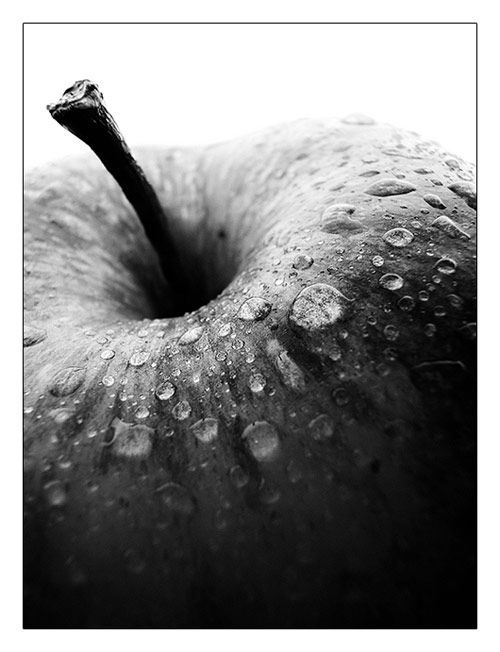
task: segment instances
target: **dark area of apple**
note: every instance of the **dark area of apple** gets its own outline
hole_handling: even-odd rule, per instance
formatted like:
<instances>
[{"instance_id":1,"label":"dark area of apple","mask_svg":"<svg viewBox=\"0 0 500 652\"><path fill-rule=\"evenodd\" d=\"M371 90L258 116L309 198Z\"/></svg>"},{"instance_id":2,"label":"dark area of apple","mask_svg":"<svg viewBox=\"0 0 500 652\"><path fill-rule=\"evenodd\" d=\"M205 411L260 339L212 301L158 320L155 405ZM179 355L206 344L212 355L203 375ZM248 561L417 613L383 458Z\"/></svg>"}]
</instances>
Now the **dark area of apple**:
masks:
<instances>
[{"instance_id":1,"label":"dark area of apple","mask_svg":"<svg viewBox=\"0 0 500 652\"><path fill-rule=\"evenodd\" d=\"M25 627L475 627L476 617L476 496L475 199L473 167L417 136L358 116L342 121L301 121L224 144L192 149L145 149L134 152L161 201L173 216L172 233L189 288L196 288L199 309L180 316L156 254L118 185L91 154L29 172L25 188Z\"/></svg>"}]
</instances>

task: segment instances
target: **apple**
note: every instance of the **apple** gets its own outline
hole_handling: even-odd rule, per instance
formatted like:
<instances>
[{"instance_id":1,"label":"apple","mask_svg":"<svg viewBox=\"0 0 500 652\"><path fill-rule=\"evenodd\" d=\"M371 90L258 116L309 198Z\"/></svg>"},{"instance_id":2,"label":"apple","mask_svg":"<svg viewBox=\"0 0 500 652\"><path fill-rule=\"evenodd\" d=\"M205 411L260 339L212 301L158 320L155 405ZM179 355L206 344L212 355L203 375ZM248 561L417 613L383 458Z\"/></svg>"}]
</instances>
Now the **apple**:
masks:
<instances>
[{"instance_id":1,"label":"apple","mask_svg":"<svg viewBox=\"0 0 500 652\"><path fill-rule=\"evenodd\" d=\"M93 147L102 163L91 154L29 171L25 181L25 469L25 627L475 627L476 618L476 311L475 212L474 167L417 135L355 115L342 120L301 120L229 142L200 148L142 148L131 156L94 83L78 81L50 110L54 118Z\"/></svg>"}]
</instances>

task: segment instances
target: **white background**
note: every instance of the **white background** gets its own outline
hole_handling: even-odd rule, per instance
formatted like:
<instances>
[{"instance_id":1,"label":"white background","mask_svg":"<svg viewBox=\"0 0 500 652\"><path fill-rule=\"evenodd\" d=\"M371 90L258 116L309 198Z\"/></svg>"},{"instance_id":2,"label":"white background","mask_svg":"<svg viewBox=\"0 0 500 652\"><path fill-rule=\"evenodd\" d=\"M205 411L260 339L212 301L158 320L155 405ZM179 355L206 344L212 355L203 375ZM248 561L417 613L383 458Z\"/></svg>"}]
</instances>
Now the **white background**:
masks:
<instances>
[{"instance_id":1,"label":"white background","mask_svg":"<svg viewBox=\"0 0 500 652\"><path fill-rule=\"evenodd\" d=\"M25 163L27 168L64 155L82 152L86 147L54 122L46 110L46 104L54 101L77 79L88 78L98 83L108 107L130 145L196 145L235 137L271 124L302 117L342 116L354 112L366 113L378 120L413 130L440 143L453 154L475 161L475 26L450 24L362 25L53 25L25 25L24 95Z\"/></svg>"}]
</instances>

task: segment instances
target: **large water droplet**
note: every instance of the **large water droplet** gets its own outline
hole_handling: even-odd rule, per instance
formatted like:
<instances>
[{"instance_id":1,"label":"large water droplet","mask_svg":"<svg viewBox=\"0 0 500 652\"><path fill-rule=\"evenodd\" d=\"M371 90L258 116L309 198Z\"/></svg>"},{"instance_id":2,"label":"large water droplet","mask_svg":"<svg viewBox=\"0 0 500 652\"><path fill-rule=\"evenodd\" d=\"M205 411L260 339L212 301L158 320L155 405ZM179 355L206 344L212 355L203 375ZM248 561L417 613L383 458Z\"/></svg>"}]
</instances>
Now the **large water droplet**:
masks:
<instances>
[{"instance_id":1,"label":"large water droplet","mask_svg":"<svg viewBox=\"0 0 500 652\"><path fill-rule=\"evenodd\" d=\"M269 313L272 307L272 305L267 301L260 297L252 297L244 302L241 306L237 314L237 318L247 321L256 321L263 320Z\"/></svg>"},{"instance_id":2,"label":"large water droplet","mask_svg":"<svg viewBox=\"0 0 500 652\"><path fill-rule=\"evenodd\" d=\"M200 339L203 334L204 330L204 326L198 326L200 327L195 327L188 330L181 336L178 342L179 345L184 346L194 343Z\"/></svg>"},{"instance_id":3,"label":"large water droplet","mask_svg":"<svg viewBox=\"0 0 500 652\"><path fill-rule=\"evenodd\" d=\"M402 277L397 274L393 273L389 273L382 276L379 280L379 284L384 288L391 291L395 291L403 287L404 281Z\"/></svg>"},{"instance_id":4,"label":"large water droplet","mask_svg":"<svg viewBox=\"0 0 500 652\"><path fill-rule=\"evenodd\" d=\"M258 421L247 426L243 432L242 437L245 441L253 457L259 462L268 462L274 460L278 455L280 448L280 441L275 427L266 421Z\"/></svg>"},{"instance_id":5,"label":"large water droplet","mask_svg":"<svg viewBox=\"0 0 500 652\"><path fill-rule=\"evenodd\" d=\"M390 245L398 248L408 246L413 241L414 237L412 232L404 228L395 228L386 232L383 236L383 240Z\"/></svg>"},{"instance_id":6,"label":"large water droplet","mask_svg":"<svg viewBox=\"0 0 500 652\"><path fill-rule=\"evenodd\" d=\"M339 290L327 284L318 283L309 286L305 288L297 295L292 304L288 318L291 327L303 331L310 332L327 328L334 325L343 315L343 307L348 300Z\"/></svg>"},{"instance_id":7,"label":"large water droplet","mask_svg":"<svg viewBox=\"0 0 500 652\"><path fill-rule=\"evenodd\" d=\"M191 415L192 409L188 401L182 400L174 406L172 410L172 414L175 419L179 421L185 420Z\"/></svg>"},{"instance_id":8,"label":"large water droplet","mask_svg":"<svg viewBox=\"0 0 500 652\"><path fill-rule=\"evenodd\" d=\"M226 337L231 334L232 330L232 325L230 322L221 326L221 327L218 332L218 336L221 337Z\"/></svg>"},{"instance_id":9,"label":"large water droplet","mask_svg":"<svg viewBox=\"0 0 500 652\"><path fill-rule=\"evenodd\" d=\"M205 444L211 443L217 438L218 434L218 423L217 419L211 418L205 418L196 422L195 424L191 426L190 430L199 441Z\"/></svg>"},{"instance_id":10,"label":"large water droplet","mask_svg":"<svg viewBox=\"0 0 500 652\"><path fill-rule=\"evenodd\" d=\"M62 370L55 375L49 385L49 390L54 396L61 397L72 393L81 386L85 378L85 370L78 367L69 367Z\"/></svg>"},{"instance_id":11,"label":"large water droplet","mask_svg":"<svg viewBox=\"0 0 500 652\"><path fill-rule=\"evenodd\" d=\"M176 392L176 388L174 384L169 381L166 381L160 385L156 390L156 397L161 401L166 401L170 399Z\"/></svg>"},{"instance_id":12,"label":"large water droplet","mask_svg":"<svg viewBox=\"0 0 500 652\"><path fill-rule=\"evenodd\" d=\"M146 418L150 415L150 411L148 407L146 406L141 406L136 410L135 415L136 418L141 420Z\"/></svg>"},{"instance_id":13,"label":"large water droplet","mask_svg":"<svg viewBox=\"0 0 500 652\"><path fill-rule=\"evenodd\" d=\"M312 438L317 441L324 441L330 438L334 432L334 422L327 414L321 414L309 422L307 428Z\"/></svg>"},{"instance_id":14,"label":"large water droplet","mask_svg":"<svg viewBox=\"0 0 500 652\"><path fill-rule=\"evenodd\" d=\"M154 434L154 430L148 426L132 424L127 423L116 417L113 421L111 425L114 430L114 436L112 441L113 451L116 456L123 457L130 459L142 459L146 458L150 455L152 448L152 438Z\"/></svg>"},{"instance_id":15,"label":"large water droplet","mask_svg":"<svg viewBox=\"0 0 500 652\"><path fill-rule=\"evenodd\" d=\"M407 182L397 179L390 179L382 179L373 183L365 192L368 194L382 197L395 195L406 194L416 190L415 186Z\"/></svg>"},{"instance_id":16,"label":"large water droplet","mask_svg":"<svg viewBox=\"0 0 500 652\"><path fill-rule=\"evenodd\" d=\"M466 240L470 239L470 235L458 226L453 220L446 216L441 215L432 222L432 226L436 227L450 237L455 238L460 238Z\"/></svg>"}]
</instances>

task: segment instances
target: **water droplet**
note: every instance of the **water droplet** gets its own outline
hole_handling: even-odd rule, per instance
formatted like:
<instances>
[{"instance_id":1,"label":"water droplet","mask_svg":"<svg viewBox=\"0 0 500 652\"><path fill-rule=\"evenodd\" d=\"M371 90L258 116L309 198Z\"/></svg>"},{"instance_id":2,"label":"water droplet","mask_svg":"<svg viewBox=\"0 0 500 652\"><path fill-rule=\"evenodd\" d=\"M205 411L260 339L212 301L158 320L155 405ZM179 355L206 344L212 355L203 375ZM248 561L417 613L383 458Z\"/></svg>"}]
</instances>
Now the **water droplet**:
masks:
<instances>
[{"instance_id":1,"label":"water droplet","mask_svg":"<svg viewBox=\"0 0 500 652\"><path fill-rule=\"evenodd\" d=\"M389 324L383 329L384 337L389 341L395 341L399 336L399 332L397 328L393 325Z\"/></svg>"},{"instance_id":2,"label":"water droplet","mask_svg":"<svg viewBox=\"0 0 500 652\"><path fill-rule=\"evenodd\" d=\"M335 389L332 393L333 398L338 406L345 406L349 402L350 398L345 388L341 387Z\"/></svg>"},{"instance_id":3,"label":"water droplet","mask_svg":"<svg viewBox=\"0 0 500 652\"><path fill-rule=\"evenodd\" d=\"M309 268L313 264L314 260L313 258L307 255L303 254L298 254L295 258L292 265L295 269L304 270Z\"/></svg>"},{"instance_id":4,"label":"water droplet","mask_svg":"<svg viewBox=\"0 0 500 652\"><path fill-rule=\"evenodd\" d=\"M248 475L239 465L235 465L230 469L229 476L231 481L236 488L242 488L248 483L249 479Z\"/></svg>"},{"instance_id":5,"label":"water droplet","mask_svg":"<svg viewBox=\"0 0 500 652\"><path fill-rule=\"evenodd\" d=\"M149 409L145 406L141 406L136 410L135 414L136 418L141 420L147 418L150 414L150 413Z\"/></svg>"},{"instance_id":6,"label":"water droplet","mask_svg":"<svg viewBox=\"0 0 500 652\"><path fill-rule=\"evenodd\" d=\"M144 338L148 336L148 330L146 329L141 329L137 332L137 336L141 338Z\"/></svg>"},{"instance_id":7,"label":"water droplet","mask_svg":"<svg viewBox=\"0 0 500 652\"><path fill-rule=\"evenodd\" d=\"M384 260L381 256L377 255L375 255L372 259L372 264L376 267L380 267L384 265Z\"/></svg>"},{"instance_id":8,"label":"water droplet","mask_svg":"<svg viewBox=\"0 0 500 652\"><path fill-rule=\"evenodd\" d=\"M456 262L452 259L447 257L443 257L435 264L435 268L441 273L446 275L450 275L455 272L457 267Z\"/></svg>"},{"instance_id":9,"label":"water droplet","mask_svg":"<svg viewBox=\"0 0 500 652\"><path fill-rule=\"evenodd\" d=\"M438 196L434 194L426 194L423 198L428 204L434 208L441 209L441 210L446 208L446 206L442 201L439 196Z\"/></svg>"},{"instance_id":10,"label":"water droplet","mask_svg":"<svg viewBox=\"0 0 500 652\"><path fill-rule=\"evenodd\" d=\"M255 373L250 376L248 383L249 388L252 392L257 393L262 392L266 384L266 380L263 375L259 373Z\"/></svg>"},{"instance_id":11,"label":"water droplet","mask_svg":"<svg viewBox=\"0 0 500 652\"><path fill-rule=\"evenodd\" d=\"M434 309L434 315L437 317L443 317L446 315L446 311L443 305L436 305Z\"/></svg>"},{"instance_id":12,"label":"water droplet","mask_svg":"<svg viewBox=\"0 0 500 652\"><path fill-rule=\"evenodd\" d=\"M123 457L130 459L141 459L146 458L150 455L152 448L152 438L154 434L154 430L148 426L132 424L127 423L116 417L113 421L111 425L114 431L114 436L112 440L113 452L116 456Z\"/></svg>"},{"instance_id":13,"label":"water droplet","mask_svg":"<svg viewBox=\"0 0 500 652\"><path fill-rule=\"evenodd\" d=\"M432 226L436 227L450 237L455 238L460 238L466 240L470 239L470 235L462 229L451 219L445 215L441 215L432 222Z\"/></svg>"},{"instance_id":14,"label":"water droplet","mask_svg":"<svg viewBox=\"0 0 500 652\"><path fill-rule=\"evenodd\" d=\"M260 297L252 297L244 302L241 306L237 314L237 318L247 321L259 321L264 319L268 315L271 310L272 306L269 302Z\"/></svg>"},{"instance_id":15,"label":"water droplet","mask_svg":"<svg viewBox=\"0 0 500 652\"><path fill-rule=\"evenodd\" d=\"M414 309L415 305L415 301L414 301L413 297L412 297L408 295L404 295L398 302L398 304L399 308L405 312L408 312Z\"/></svg>"},{"instance_id":16,"label":"water droplet","mask_svg":"<svg viewBox=\"0 0 500 652\"><path fill-rule=\"evenodd\" d=\"M395 228L388 231L382 236L384 241L390 245L398 248L408 246L413 241L414 237L412 232L404 228Z\"/></svg>"},{"instance_id":17,"label":"water droplet","mask_svg":"<svg viewBox=\"0 0 500 652\"><path fill-rule=\"evenodd\" d=\"M194 343L200 339L204 331L204 327L200 326L199 327L195 327L188 330L181 336L178 342L179 345L184 346Z\"/></svg>"},{"instance_id":18,"label":"water droplet","mask_svg":"<svg viewBox=\"0 0 500 652\"><path fill-rule=\"evenodd\" d=\"M466 202L471 208L476 209L477 207L476 190L474 186L470 183L459 182L452 184L447 187L458 196L466 201Z\"/></svg>"},{"instance_id":19,"label":"water droplet","mask_svg":"<svg viewBox=\"0 0 500 652\"><path fill-rule=\"evenodd\" d=\"M185 487L173 482L167 482L156 490L161 496L163 503L171 510L185 515L189 515L195 510L195 504L191 495Z\"/></svg>"},{"instance_id":20,"label":"water droplet","mask_svg":"<svg viewBox=\"0 0 500 652\"><path fill-rule=\"evenodd\" d=\"M129 364L134 367L139 367L145 364L145 363L149 358L150 354L149 351L138 351L133 354L129 360Z\"/></svg>"},{"instance_id":21,"label":"water droplet","mask_svg":"<svg viewBox=\"0 0 500 652\"><path fill-rule=\"evenodd\" d=\"M188 401L182 400L174 406L172 410L172 414L175 419L179 421L185 420L191 415L192 409Z\"/></svg>"},{"instance_id":22,"label":"water droplet","mask_svg":"<svg viewBox=\"0 0 500 652\"><path fill-rule=\"evenodd\" d=\"M218 334L219 337L226 337L231 334L232 330L232 325L230 322L225 324L219 329Z\"/></svg>"},{"instance_id":23,"label":"water droplet","mask_svg":"<svg viewBox=\"0 0 500 652\"><path fill-rule=\"evenodd\" d=\"M470 322L461 327L459 330L467 339L471 340L475 340L477 335L477 324L474 322Z\"/></svg>"},{"instance_id":24,"label":"water droplet","mask_svg":"<svg viewBox=\"0 0 500 652\"><path fill-rule=\"evenodd\" d=\"M74 413L66 408L58 408L51 410L49 414L54 420L58 425L64 423L73 417Z\"/></svg>"},{"instance_id":25,"label":"water droplet","mask_svg":"<svg viewBox=\"0 0 500 652\"><path fill-rule=\"evenodd\" d=\"M111 375L106 375L102 378L102 382L104 386L109 387L113 386L115 381L114 377Z\"/></svg>"},{"instance_id":26,"label":"water droplet","mask_svg":"<svg viewBox=\"0 0 500 652\"><path fill-rule=\"evenodd\" d=\"M402 277L397 274L393 273L389 273L383 275L379 280L379 284L384 288L391 291L395 291L400 289L403 287L404 281Z\"/></svg>"},{"instance_id":27,"label":"water droplet","mask_svg":"<svg viewBox=\"0 0 500 652\"><path fill-rule=\"evenodd\" d=\"M101 352L100 357L104 360L108 360L112 359L115 355L115 352L111 349L105 349Z\"/></svg>"},{"instance_id":28,"label":"water droplet","mask_svg":"<svg viewBox=\"0 0 500 652\"><path fill-rule=\"evenodd\" d=\"M261 502L268 505L276 503L281 497L281 493L279 489L276 485L272 484L268 481L263 481L263 482L259 490L259 497Z\"/></svg>"},{"instance_id":29,"label":"water droplet","mask_svg":"<svg viewBox=\"0 0 500 652\"><path fill-rule=\"evenodd\" d=\"M334 423L330 416L325 414L321 414L310 421L307 428L312 438L317 441L324 441L328 439L333 435L334 429Z\"/></svg>"},{"instance_id":30,"label":"water droplet","mask_svg":"<svg viewBox=\"0 0 500 652\"><path fill-rule=\"evenodd\" d=\"M61 481L54 480L45 484L43 488L47 502L50 507L61 507L65 505L67 501L67 494L64 486Z\"/></svg>"},{"instance_id":31,"label":"water droplet","mask_svg":"<svg viewBox=\"0 0 500 652\"><path fill-rule=\"evenodd\" d=\"M36 327L32 325L25 325L23 331L23 346L28 347L32 346L41 342L46 338L46 331L42 329Z\"/></svg>"},{"instance_id":32,"label":"water droplet","mask_svg":"<svg viewBox=\"0 0 500 652\"><path fill-rule=\"evenodd\" d=\"M288 464L286 468L287 475L290 482L294 484L300 481L302 477L302 472L295 460L291 460Z\"/></svg>"},{"instance_id":33,"label":"water droplet","mask_svg":"<svg viewBox=\"0 0 500 652\"><path fill-rule=\"evenodd\" d=\"M215 359L220 362L224 361L227 357L227 353L226 352L222 350L223 351L218 351L215 356Z\"/></svg>"},{"instance_id":34,"label":"water droplet","mask_svg":"<svg viewBox=\"0 0 500 652\"><path fill-rule=\"evenodd\" d=\"M190 429L198 440L203 443L206 444L213 442L218 436L218 423L217 419L211 418L205 418L196 422Z\"/></svg>"},{"instance_id":35,"label":"water droplet","mask_svg":"<svg viewBox=\"0 0 500 652\"><path fill-rule=\"evenodd\" d=\"M279 372L284 384L294 390L300 392L304 391L306 386L304 374L298 365L292 360L287 351L286 352L276 339L268 341L267 349L267 353L273 360L275 366Z\"/></svg>"},{"instance_id":36,"label":"water droplet","mask_svg":"<svg viewBox=\"0 0 500 652\"><path fill-rule=\"evenodd\" d=\"M129 549L125 552L124 557L127 569L132 573L137 575L143 572L146 566L146 562L140 553L133 549Z\"/></svg>"},{"instance_id":37,"label":"water droplet","mask_svg":"<svg viewBox=\"0 0 500 652\"><path fill-rule=\"evenodd\" d=\"M280 449L280 441L275 427L266 421L257 421L247 426L243 432L242 437L246 442L249 449L254 458L259 462L268 462L274 460L278 454Z\"/></svg>"},{"instance_id":38,"label":"water droplet","mask_svg":"<svg viewBox=\"0 0 500 652\"><path fill-rule=\"evenodd\" d=\"M449 302L452 307L459 310L463 308L464 302L464 300L459 296L455 294L449 294L447 298Z\"/></svg>"},{"instance_id":39,"label":"water droplet","mask_svg":"<svg viewBox=\"0 0 500 652\"><path fill-rule=\"evenodd\" d=\"M427 302L429 299L429 294L426 290L422 290L418 292L418 297L421 302Z\"/></svg>"},{"instance_id":40,"label":"water droplet","mask_svg":"<svg viewBox=\"0 0 500 652\"><path fill-rule=\"evenodd\" d=\"M432 337L435 335L436 331L437 330L435 325L431 323L429 323L424 326L424 334L428 337Z\"/></svg>"},{"instance_id":41,"label":"water droplet","mask_svg":"<svg viewBox=\"0 0 500 652\"><path fill-rule=\"evenodd\" d=\"M416 190L415 186L407 182L395 178L393 179L382 179L375 182L365 191L368 194L382 197L395 195L406 194Z\"/></svg>"},{"instance_id":42,"label":"water droplet","mask_svg":"<svg viewBox=\"0 0 500 652\"><path fill-rule=\"evenodd\" d=\"M335 324L343 315L343 303L349 300L339 291L335 288L327 284L318 283L309 286L305 288L297 295L292 304L288 318L291 326L297 330L309 332L318 330L322 330Z\"/></svg>"}]
</instances>

